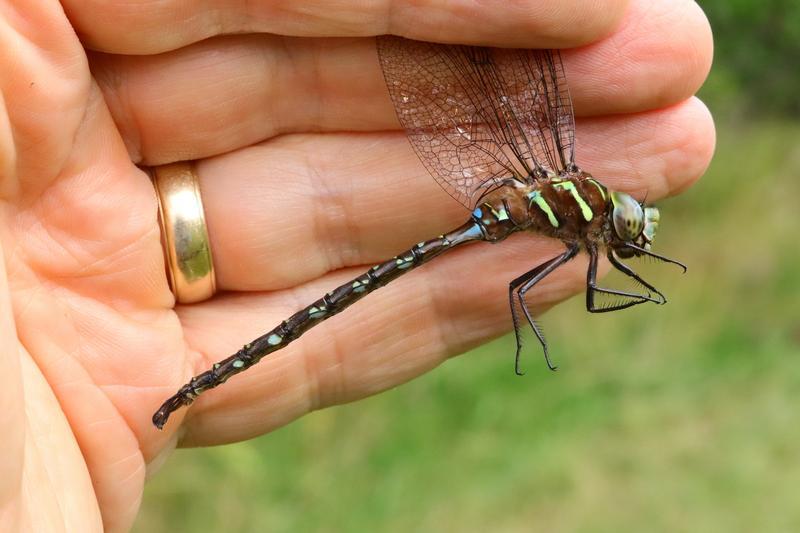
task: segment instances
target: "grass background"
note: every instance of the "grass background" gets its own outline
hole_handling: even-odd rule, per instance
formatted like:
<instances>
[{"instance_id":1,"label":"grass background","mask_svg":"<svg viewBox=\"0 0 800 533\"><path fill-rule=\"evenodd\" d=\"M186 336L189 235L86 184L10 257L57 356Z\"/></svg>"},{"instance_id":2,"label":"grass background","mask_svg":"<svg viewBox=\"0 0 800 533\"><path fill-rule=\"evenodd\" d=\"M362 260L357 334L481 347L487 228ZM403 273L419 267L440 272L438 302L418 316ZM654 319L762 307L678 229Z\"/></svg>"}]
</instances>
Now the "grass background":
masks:
<instances>
[{"instance_id":1,"label":"grass background","mask_svg":"<svg viewBox=\"0 0 800 533\"><path fill-rule=\"evenodd\" d=\"M671 298L667 307L646 306L608 315L587 315L580 296L550 311L543 320L562 370L555 376L532 362L525 378L516 378L511 371L511 338L504 338L446 364L415 382L355 404L314 413L276 432L248 442L218 448L179 451L147 487L136 532L187 531L518 531L777 532L800 531L800 425L796 425L800 394L800 206L800 122L778 107L757 116L745 110L754 101L746 86L734 83L735 66L724 59L712 76L705 95L717 115L719 140L714 162L701 182L681 197L663 202L658 250L686 261L691 267L686 276L669 267L649 266L648 277ZM800 95L796 61L783 66L794 69L794 95ZM713 18L721 2L709 2Z\"/></svg>"}]
</instances>

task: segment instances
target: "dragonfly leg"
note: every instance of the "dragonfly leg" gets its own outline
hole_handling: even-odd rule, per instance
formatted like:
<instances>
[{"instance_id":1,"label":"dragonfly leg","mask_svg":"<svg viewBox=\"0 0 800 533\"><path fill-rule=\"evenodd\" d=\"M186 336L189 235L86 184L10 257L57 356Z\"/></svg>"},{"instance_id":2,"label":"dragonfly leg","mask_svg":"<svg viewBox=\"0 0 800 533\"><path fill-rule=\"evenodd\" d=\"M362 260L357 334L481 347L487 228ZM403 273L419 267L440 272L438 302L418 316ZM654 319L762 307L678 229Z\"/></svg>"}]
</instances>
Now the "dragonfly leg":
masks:
<instances>
[{"instance_id":1,"label":"dragonfly leg","mask_svg":"<svg viewBox=\"0 0 800 533\"><path fill-rule=\"evenodd\" d=\"M610 262L617 270L630 277L661 298L661 302L657 302L663 305L667 303L667 298L656 288L643 279L634 271L616 258L611 250L609 250L607 256Z\"/></svg>"},{"instance_id":2,"label":"dragonfly leg","mask_svg":"<svg viewBox=\"0 0 800 533\"><path fill-rule=\"evenodd\" d=\"M515 337L516 348L515 355L515 373L518 375L522 375L525 373L520 370L519 364L522 345L520 330L520 322L515 302L516 290L522 283L526 282L536 269L535 269L515 279L509 283L509 301Z\"/></svg>"},{"instance_id":3,"label":"dragonfly leg","mask_svg":"<svg viewBox=\"0 0 800 533\"><path fill-rule=\"evenodd\" d=\"M509 298L516 341L515 372L518 376L523 374L520 368L520 358L522 346L520 331L520 321L515 301L518 302L526 319L542 346L547 365L552 371L556 369L549 357L548 346L540 328L536 324L525 301L525 294L536 284L557 268L577 255L579 249L578 245L568 245L568 249L562 254L543 263L509 283Z\"/></svg>"},{"instance_id":4,"label":"dragonfly leg","mask_svg":"<svg viewBox=\"0 0 800 533\"><path fill-rule=\"evenodd\" d=\"M590 259L587 275L586 307L588 312L595 313L599 313L615 311L625 309L646 302L663 303L663 296L658 291L654 290L662 299L660 300L655 299L648 295L643 295L625 291L597 287L596 280L598 261L598 256L596 248L588 248ZM595 304L595 297L597 293L609 294L622 297L623 301L606 307L602 307ZM643 285L649 289L650 285L643 282ZM629 275L625 270L621 270L624 274ZM627 269L632 274L633 270ZM618 268L617 265L612 262L613 265ZM637 275L635 279L640 280Z\"/></svg>"}]
</instances>

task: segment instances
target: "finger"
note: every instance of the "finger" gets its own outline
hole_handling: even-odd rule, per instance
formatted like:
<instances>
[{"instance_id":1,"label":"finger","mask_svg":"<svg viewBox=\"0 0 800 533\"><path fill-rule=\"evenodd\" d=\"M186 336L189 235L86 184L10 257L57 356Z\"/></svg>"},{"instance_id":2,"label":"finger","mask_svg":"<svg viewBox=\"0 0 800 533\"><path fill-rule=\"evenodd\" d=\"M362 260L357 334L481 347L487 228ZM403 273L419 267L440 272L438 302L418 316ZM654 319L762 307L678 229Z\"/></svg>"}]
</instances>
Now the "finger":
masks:
<instances>
[{"instance_id":1,"label":"finger","mask_svg":"<svg viewBox=\"0 0 800 533\"><path fill-rule=\"evenodd\" d=\"M85 44L95 49L126 54L150 54L168 51L221 34L261 33L309 37L340 36L368 36L393 33L423 40L523 47L569 47L584 44L609 33L618 22L626 6L626 0L574 0L511 2L471 2L467 0L415 2L407 0L386 0L379 2L340 1L334 4L321 0L300 3L289 0L275 0L255 3L220 0L169 0L149 4L145 10L139 4L118 0L69 0L61 2Z\"/></svg>"},{"instance_id":2,"label":"finger","mask_svg":"<svg viewBox=\"0 0 800 533\"><path fill-rule=\"evenodd\" d=\"M61 171L73 147L73 143L84 118L86 100L91 82L85 59L84 51L57 3L52 0L33 0L21 3L5 2L0 6L0 91L2 95L0 110L0 147L2 153L0 193L7 200L23 192L30 194L33 188L40 187ZM29 189L21 192L21 179Z\"/></svg>"},{"instance_id":3,"label":"finger","mask_svg":"<svg viewBox=\"0 0 800 533\"><path fill-rule=\"evenodd\" d=\"M336 41L291 39L269 36L251 36L210 40L172 53L151 57L92 56L92 67L134 159L153 165L181 159L195 159L229 151L282 133L318 131L371 131L398 127L377 60L374 41L357 39ZM654 1L646 8L635 1L618 33L585 49L564 51L563 56L577 115L581 116L629 113L661 107L684 100L697 90L708 71L711 58L710 32L706 18L693 2Z\"/></svg>"},{"instance_id":4,"label":"finger","mask_svg":"<svg viewBox=\"0 0 800 533\"><path fill-rule=\"evenodd\" d=\"M708 75L713 57L713 41L709 21L697 3L691 0L634 0L618 29L605 39L593 43L579 51L567 51L569 85L581 95L580 105L575 106L579 115L604 115L614 113L628 113L663 107L685 100L698 90Z\"/></svg>"},{"instance_id":5,"label":"finger","mask_svg":"<svg viewBox=\"0 0 800 533\"><path fill-rule=\"evenodd\" d=\"M345 266L370 264L392 256L416 242L450 229L466 220L467 211L451 199L424 170L402 134L396 133L289 136L198 163L198 168L219 286L231 290L270 290L291 287ZM714 144L713 122L702 103L694 99L669 109L629 116L584 119L577 122L577 162L609 187L629 191L652 200L685 188L699 176L709 163Z\"/></svg>"},{"instance_id":6,"label":"finger","mask_svg":"<svg viewBox=\"0 0 800 533\"><path fill-rule=\"evenodd\" d=\"M22 486L26 434L25 419L26 411L20 407L24 405L23 378L20 359L21 351L16 341L17 337L5 268L4 250L0 247L0 366L3 370L0 376L0 430L3 436L3 452L0 456L0 471L4 473L0 478L0 501L4 502L4 512L0 514L0 527L9 531L19 529L12 522L20 519L23 513L19 492Z\"/></svg>"},{"instance_id":7,"label":"finger","mask_svg":"<svg viewBox=\"0 0 800 533\"><path fill-rule=\"evenodd\" d=\"M3 370L0 385L0 428L3 446L0 456L0 499L3 503L0 513L0 531L22 531L30 527L44 529L43 524L64 524L67 530L90 531L100 523L100 515L86 464L71 429L55 395L28 351L20 345L6 270L6 258L4 250L0 249L0 366Z\"/></svg>"}]
</instances>

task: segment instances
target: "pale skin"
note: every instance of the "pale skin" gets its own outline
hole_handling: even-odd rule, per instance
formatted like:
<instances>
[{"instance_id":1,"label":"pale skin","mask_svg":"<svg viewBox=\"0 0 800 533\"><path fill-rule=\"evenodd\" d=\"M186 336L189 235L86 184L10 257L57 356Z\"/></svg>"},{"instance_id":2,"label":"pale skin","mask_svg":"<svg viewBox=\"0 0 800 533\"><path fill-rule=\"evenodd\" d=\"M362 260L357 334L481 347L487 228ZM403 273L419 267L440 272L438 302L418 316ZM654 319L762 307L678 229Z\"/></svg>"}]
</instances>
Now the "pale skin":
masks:
<instances>
[{"instance_id":1,"label":"pale skin","mask_svg":"<svg viewBox=\"0 0 800 533\"><path fill-rule=\"evenodd\" d=\"M714 147L714 128L706 108L692 96L706 76L711 61L711 35L705 18L695 3L677 0L481 2L338 2L335 11L323 2L249 2L168 0L143 7L115 0L3 0L0 4L0 186L2 196L0 284L0 530L126 531L136 517L147 471L156 469L175 447L238 441L267 432L313 410L371 395L414 378L448 359L510 330L506 293L508 281L559 252L561 244L522 234L500 245L477 245L458 250L389 285L175 415L162 432L150 425L151 412L184 382L344 280L419 241L460 225L469 213L441 191L417 161L398 126L382 80L371 36L388 32L421 39L504 46L581 48L563 53L577 116L578 163L609 187L653 200L685 190L707 167ZM176 307L166 281L153 190L141 166L187 159L196 160L221 294L205 303ZM538 313L583 288L586 259L581 257L538 286L533 296ZM529 358L528 371L546 371L543 362ZM665 211L660 231L669 232L669 211ZM509 343L509 380L513 379L512 349Z\"/></svg>"}]
</instances>

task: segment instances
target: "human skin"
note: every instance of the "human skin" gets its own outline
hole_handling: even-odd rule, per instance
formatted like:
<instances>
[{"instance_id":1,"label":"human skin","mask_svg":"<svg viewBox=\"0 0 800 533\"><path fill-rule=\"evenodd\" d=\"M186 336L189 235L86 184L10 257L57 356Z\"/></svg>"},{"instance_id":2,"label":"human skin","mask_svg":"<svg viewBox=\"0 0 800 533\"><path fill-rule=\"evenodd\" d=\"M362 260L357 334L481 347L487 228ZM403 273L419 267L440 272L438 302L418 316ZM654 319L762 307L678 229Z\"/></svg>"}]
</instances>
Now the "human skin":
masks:
<instances>
[{"instance_id":1,"label":"human skin","mask_svg":"<svg viewBox=\"0 0 800 533\"><path fill-rule=\"evenodd\" d=\"M701 9L688 0L613 0L368 2L253 2L165 0L147 5L118 0L1 0L0 5L0 337L0 531L126 531L138 512L147 471L164 462L174 447L238 441L270 431L316 409L362 398L410 380L454 356L508 331L507 284L513 278L556 254L561 244L524 234L497 245L476 245L457 250L386 287L198 401L173 415L163 432L149 422L153 412L178 386L341 282L414 243L461 224L468 213L441 190L416 159L396 121L378 64L372 35L392 33L419 39L501 46L577 48L563 53L577 118L577 162L608 186L653 200L685 190L703 173L713 153L714 131L708 111L693 95L707 74L712 56L711 33ZM201 304L175 306L165 275L154 191L142 167L179 160L196 160L221 294ZM532 295L538 313L584 288L586 259L581 256L539 285ZM669 231L669 214L664 212L661 231Z\"/></svg>"}]
</instances>

